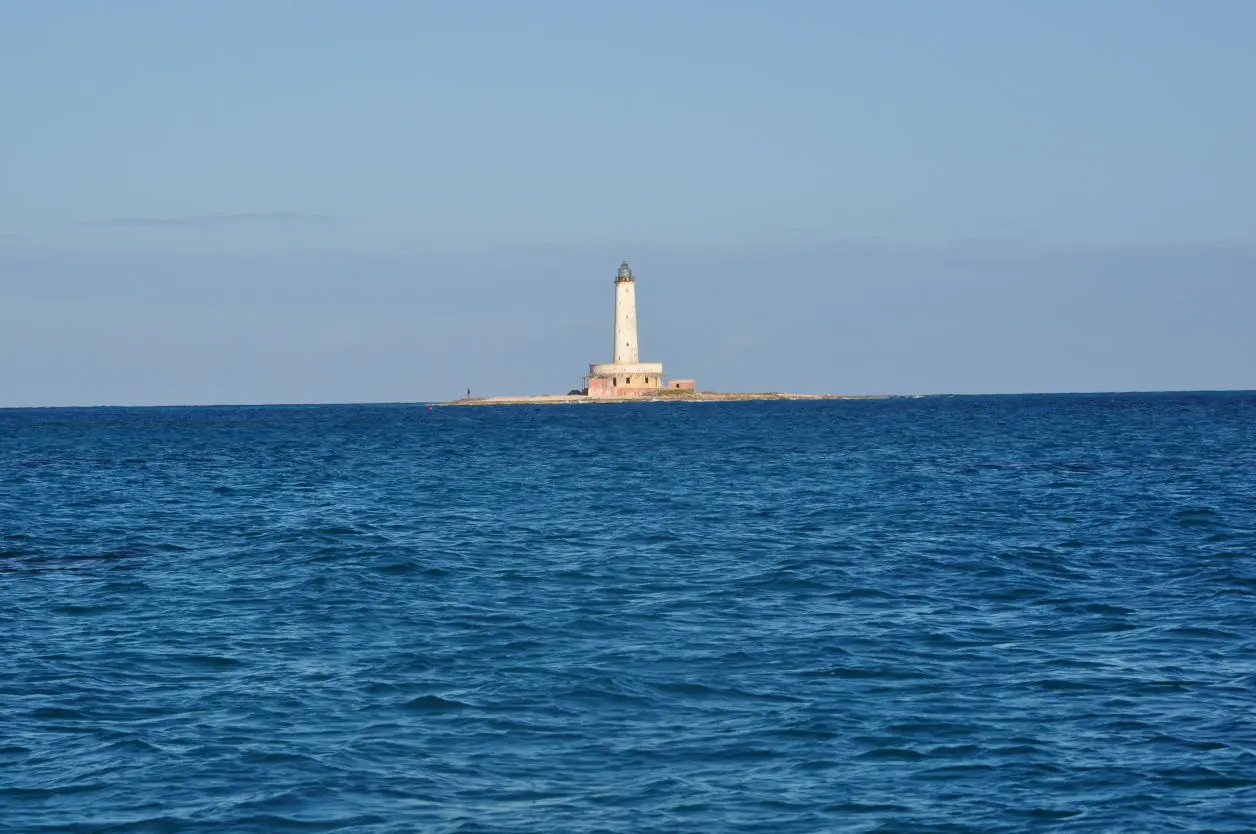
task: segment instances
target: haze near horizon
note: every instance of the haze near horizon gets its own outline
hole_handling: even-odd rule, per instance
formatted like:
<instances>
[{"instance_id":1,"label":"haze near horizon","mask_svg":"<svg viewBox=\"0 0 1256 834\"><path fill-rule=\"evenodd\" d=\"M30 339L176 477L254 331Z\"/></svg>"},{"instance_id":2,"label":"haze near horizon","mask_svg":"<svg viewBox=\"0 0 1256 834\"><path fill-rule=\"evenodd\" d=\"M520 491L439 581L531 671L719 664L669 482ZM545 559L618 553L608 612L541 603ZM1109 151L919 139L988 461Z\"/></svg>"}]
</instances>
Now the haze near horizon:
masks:
<instances>
[{"instance_id":1,"label":"haze near horizon","mask_svg":"<svg viewBox=\"0 0 1256 834\"><path fill-rule=\"evenodd\" d=\"M892 393L1256 389L1256 332L1249 320L1256 303L1256 110L1247 87L1256 75L1256 6L1245 2L953 2L434 3L228 0L200 6L136 0L91 4L0 1L0 113L0 406L407 401L568 391L590 363L609 360L613 275L623 257L637 273L642 357L714 390Z\"/></svg>"}]
</instances>

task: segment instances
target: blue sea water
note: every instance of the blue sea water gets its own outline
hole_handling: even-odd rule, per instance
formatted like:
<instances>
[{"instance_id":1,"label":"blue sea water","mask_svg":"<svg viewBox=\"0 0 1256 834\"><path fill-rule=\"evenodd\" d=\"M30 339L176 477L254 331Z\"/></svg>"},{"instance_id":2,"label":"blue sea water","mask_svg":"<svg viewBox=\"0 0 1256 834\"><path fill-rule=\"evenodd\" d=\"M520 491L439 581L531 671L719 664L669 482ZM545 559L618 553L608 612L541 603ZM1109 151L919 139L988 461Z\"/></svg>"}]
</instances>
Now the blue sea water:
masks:
<instances>
[{"instance_id":1,"label":"blue sea water","mask_svg":"<svg viewBox=\"0 0 1256 834\"><path fill-rule=\"evenodd\" d=\"M0 410L0 830L30 832L786 832L1256 831L1256 397L1254 393L930 398L856 401L441 408L418 406Z\"/></svg>"}]
</instances>

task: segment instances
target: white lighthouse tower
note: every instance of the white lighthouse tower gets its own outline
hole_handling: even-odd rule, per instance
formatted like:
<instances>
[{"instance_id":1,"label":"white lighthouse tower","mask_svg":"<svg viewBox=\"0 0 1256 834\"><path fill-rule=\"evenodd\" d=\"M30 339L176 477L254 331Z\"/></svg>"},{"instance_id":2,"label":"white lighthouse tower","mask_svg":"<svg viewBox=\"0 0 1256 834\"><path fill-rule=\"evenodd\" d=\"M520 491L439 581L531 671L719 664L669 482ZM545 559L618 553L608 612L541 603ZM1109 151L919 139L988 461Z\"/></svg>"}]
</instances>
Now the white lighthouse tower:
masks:
<instances>
[{"instance_id":1,"label":"white lighthouse tower","mask_svg":"<svg viewBox=\"0 0 1256 834\"><path fill-rule=\"evenodd\" d=\"M628 264L625 260L619 268L615 280L614 340L611 363L591 364L587 381L587 391L589 397L624 397L645 396L663 387L663 363L643 363L639 362L635 280Z\"/></svg>"},{"instance_id":2,"label":"white lighthouse tower","mask_svg":"<svg viewBox=\"0 0 1256 834\"><path fill-rule=\"evenodd\" d=\"M615 310L613 360L615 364L638 364L635 282L629 265L624 261L618 271L615 283Z\"/></svg>"}]
</instances>

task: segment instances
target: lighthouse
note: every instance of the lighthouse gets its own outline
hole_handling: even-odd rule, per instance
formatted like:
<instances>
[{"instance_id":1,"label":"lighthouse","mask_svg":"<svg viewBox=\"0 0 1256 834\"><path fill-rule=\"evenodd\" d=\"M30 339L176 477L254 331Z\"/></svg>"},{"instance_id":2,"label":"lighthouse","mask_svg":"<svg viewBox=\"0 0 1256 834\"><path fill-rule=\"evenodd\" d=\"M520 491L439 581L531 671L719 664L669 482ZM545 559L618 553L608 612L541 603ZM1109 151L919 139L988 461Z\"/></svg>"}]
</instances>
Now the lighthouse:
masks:
<instances>
[{"instance_id":1,"label":"lighthouse","mask_svg":"<svg viewBox=\"0 0 1256 834\"><path fill-rule=\"evenodd\" d=\"M615 307L613 359L615 364L631 365L638 363L635 283L629 266L625 260L619 268L615 282Z\"/></svg>"},{"instance_id":2,"label":"lighthouse","mask_svg":"<svg viewBox=\"0 0 1256 834\"><path fill-rule=\"evenodd\" d=\"M663 387L663 363L643 363L639 361L636 297L636 283L629 264L624 261L619 268L614 281L615 294L612 363L591 364L586 378L588 397L613 398L647 396Z\"/></svg>"}]
</instances>

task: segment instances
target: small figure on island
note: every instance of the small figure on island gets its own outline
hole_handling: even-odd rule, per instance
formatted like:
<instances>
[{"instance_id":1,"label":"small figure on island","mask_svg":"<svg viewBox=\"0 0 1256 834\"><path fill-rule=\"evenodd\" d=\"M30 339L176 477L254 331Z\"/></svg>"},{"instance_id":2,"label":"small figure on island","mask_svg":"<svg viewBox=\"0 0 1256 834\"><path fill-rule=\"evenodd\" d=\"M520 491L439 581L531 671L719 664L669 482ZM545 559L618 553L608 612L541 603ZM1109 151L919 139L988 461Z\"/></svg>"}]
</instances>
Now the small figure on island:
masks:
<instances>
[{"instance_id":1,"label":"small figure on island","mask_svg":"<svg viewBox=\"0 0 1256 834\"><path fill-rule=\"evenodd\" d=\"M468 386L466 394L466 399L469 400L471 399L471 390Z\"/></svg>"}]
</instances>

